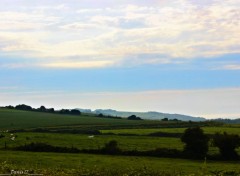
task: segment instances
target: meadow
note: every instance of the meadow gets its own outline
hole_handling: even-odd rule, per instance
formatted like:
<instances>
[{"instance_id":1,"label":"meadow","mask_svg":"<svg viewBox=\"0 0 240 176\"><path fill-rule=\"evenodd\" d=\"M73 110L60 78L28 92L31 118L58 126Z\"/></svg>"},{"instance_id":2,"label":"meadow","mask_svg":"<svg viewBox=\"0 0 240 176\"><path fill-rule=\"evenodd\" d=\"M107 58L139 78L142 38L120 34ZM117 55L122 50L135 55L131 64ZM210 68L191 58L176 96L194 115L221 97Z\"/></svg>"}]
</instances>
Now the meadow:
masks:
<instances>
[{"instance_id":1,"label":"meadow","mask_svg":"<svg viewBox=\"0 0 240 176\"><path fill-rule=\"evenodd\" d=\"M155 127L170 126L174 126L177 124L174 122L166 122L154 120L138 120L140 121L134 120L121 119L105 118L100 118L95 115L91 114L83 114L80 116L68 115L64 115L53 113L47 113L27 111L15 110L10 109L0 108L0 130L19 129L44 128L55 129L69 129L67 128L76 129L91 129L94 127L97 129L107 129L130 128L140 128ZM176 125L190 126L185 122L180 122Z\"/></svg>"},{"instance_id":2,"label":"meadow","mask_svg":"<svg viewBox=\"0 0 240 176\"><path fill-rule=\"evenodd\" d=\"M102 130L100 131L104 134L110 133L117 134L123 134L148 135L152 133L160 132L169 133L184 133L184 131L188 128L166 128L162 127L164 128L145 129L126 129L108 130ZM220 126L212 127L202 127L202 128L206 134L214 134L218 132L221 133L226 132L230 134L240 134L240 129L239 127L231 126L227 125L229 126L224 126L218 127Z\"/></svg>"},{"instance_id":3,"label":"meadow","mask_svg":"<svg viewBox=\"0 0 240 176\"><path fill-rule=\"evenodd\" d=\"M229 161L197 160L170 158L139 156L118 156L82 153L54 153L14 151L14 148L20 146L32 143L45 143L53 146L66 147L70 148L73 147L81 150L86 149L100 149L107 143L112 140L116 140L120 149L124 151L130 151L134 150L141 151L148 151L160 148L176 149L182 151L184 146L179 137L168 137L150 136L149 134L158 132L169 133L177 133L182 134L187 127L196 125L203 126L202 128L206 134L212 134L225 131L232 134L240 134L240 128L236 126L228 126L217 124L208 123L170 122L143 120L112 119L108 118L100 118L93 115L85 114L80 116L55 114L4 109L0 109L0 132L4 137L0 138L0 172L6 172L10 169L29 169L33 172L39 172L45 175L80 175L85 173L103 175L117 175L118 172L121 175L132 173L132 175L138 175L146 172L146 175L155 175L161 173L161 175L181 175L192 174L199 175L200 172L203 175L212 173L229 172L236 173L240 172L239 161ZM81 130L99 130L100 134L82 134L80 130L73 134L70 129ZM218 154L219 152L217 148L210 145L209 154ZM42 132L36 131L36 129L44 129ZM240 155L240 150L238 147L238 152ZM13 141L12 136L15 136Z\"/></svg>"},{"instance_id":4,"label":"meadow","mask_svg":"<svg viewBox=\"0 0 240 176\"><path fill-rule=\"evenodd\" d=\"M210 161L203 161L191 160L177 159L163 158L120 156L93 155L91 154L65 154L61 153L57 154L53 153L40 153L8 151L0 151L1 159L0 157L1 168L2 170L13 169L17 170L20 169L24 170L25 169L32 170L36 173L46 173L46 175L67 175L68 172L70 176L74 171L76 175L78 170L85 170L88 174L92 172L96 174L100 171L106 171L103 173L119 173L122 175L124 175L120 173L131 174L131 172L140 175L144 175L144 170L150 173L160 173L173 176L178 174L181 175L204 175L207 173L217 173L217 171L224 170L230 172L239 172L240 170L239 166L240 162Z\"/></svg>"}]
</instances>

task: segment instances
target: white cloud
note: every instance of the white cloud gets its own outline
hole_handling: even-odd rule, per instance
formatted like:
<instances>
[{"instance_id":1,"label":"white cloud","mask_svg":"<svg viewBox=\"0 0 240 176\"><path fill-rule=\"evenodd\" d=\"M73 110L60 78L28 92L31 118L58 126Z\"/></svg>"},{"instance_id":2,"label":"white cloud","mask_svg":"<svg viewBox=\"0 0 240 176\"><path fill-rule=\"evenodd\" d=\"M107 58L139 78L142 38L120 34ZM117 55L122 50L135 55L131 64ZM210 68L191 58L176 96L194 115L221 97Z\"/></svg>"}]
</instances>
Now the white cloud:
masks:
<instances>
[{"instance_id":1,"label":"white cloud","mask_svg":"<svg viewBox=\"0 0 240 176\"><path fill-rule=\"evenodd\" d=\"M240 70L240 64L234 64L230 65L226 65L221 69L230 70Z\"/></svg>"},{"instance_id":2,"label":"white cloud","mask_svg":"<svg viewBox=\"0 0 240 176\"><path fill-rule=\"evenodd\" d=\"M84 56L99 57L98 61L105 62L107 58L116 64L122 63L126 63L125 60L131 56L137 56L143 53L151 55L156 54L166 56L168 63L174 63L176 58L191 59L202 57L212 57L227 54L236 53L240 53L239 40L240 23L239 10L240 4L237 0L225 1L216 0L203 3L199 3L195 1L179 0L172 2L163 2L158 6L141 6L136 3L104 8L80 8L77 4L74 10L66 4L56 5L55 10L49 7L34 7L29 11L6 11L0 12L0 39L3 39L0 45L0 52L6 55L18 55L19 57L46 58L51 59L51 62L60 62L59 59L76 56L82 57ZM136 64L143 63L161 64L167 62L155 62L163 60L160 58L153 58L147 57L145 62L140 57ZM93 60L89 57L85 60L80 60L87 62ZM124 62L120 62L121 58Z\"/></svg>"},{"instance_id":3,"label":"white cloud","mask_svg":"<svg viewBox=\"0 0 240 176\"><path fill-rule=\"evenodd\" d=\"M52 68L98 68L110 66L114 63L113 62L106 60L108 61L90 61L74 62L57 62L45 64L40 65L43 67Z\"/></svg>"},{"instance_id":4,"label":"white cloud","mask_svg":"<svg viewBox=\"0 0 240 176\"><path fill-rule=\"evenodd\" d=\"M93 24L78 23L70 23L72 24L67 24L60 27L61 28L69 30L75 30L73 29L79 30L83 30L90 29L98 27L97 26Z\"/></svg>"}]
</instances>

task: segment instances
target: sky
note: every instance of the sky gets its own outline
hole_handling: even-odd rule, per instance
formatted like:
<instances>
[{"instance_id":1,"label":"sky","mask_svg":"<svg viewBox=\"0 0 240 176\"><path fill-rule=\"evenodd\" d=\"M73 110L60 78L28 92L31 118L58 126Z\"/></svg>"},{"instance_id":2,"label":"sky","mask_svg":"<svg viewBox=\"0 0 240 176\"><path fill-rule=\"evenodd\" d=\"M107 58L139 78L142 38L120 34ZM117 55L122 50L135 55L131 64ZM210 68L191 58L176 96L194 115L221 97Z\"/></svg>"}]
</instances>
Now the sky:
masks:
<instances>
[{"instance_id":1,"label":"sky","mask_svg":"<svg viewBox=\"0 0 240 176\"><path fill-rule=\"evenodd\" d=\"M0 13L0 106L26 104L36 107L43 105L47 107L62 108L114 109L124 111L156 111L170 113L175 113L212 118L240 118L240 0L234 0L173 0L113 0L57 0L53 1L45 0L38 1L20 0L1 0Z\"/></svg>"}]
</instances>

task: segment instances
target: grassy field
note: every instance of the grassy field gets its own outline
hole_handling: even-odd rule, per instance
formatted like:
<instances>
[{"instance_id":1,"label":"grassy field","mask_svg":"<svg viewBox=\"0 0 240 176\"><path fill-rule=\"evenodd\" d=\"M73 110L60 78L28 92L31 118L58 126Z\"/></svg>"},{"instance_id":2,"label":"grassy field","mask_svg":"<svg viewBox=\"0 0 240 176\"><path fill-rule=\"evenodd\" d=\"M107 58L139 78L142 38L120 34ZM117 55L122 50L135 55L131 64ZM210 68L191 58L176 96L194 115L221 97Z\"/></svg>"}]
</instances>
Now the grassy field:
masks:
<instances>
[{"instance_id":1,"label":"grassy field","mask_svg":"<svg viewBox=\"0 0 240 176\"><path fill-rule=\"evenodd\" d=\"M204 161L189 160L179 159L157 158L145 157L136 157L114 156L101 155L79 154L66 154L44 153L18 152L12 151L0 151L0 162L2 167L7 164L3 163L6 162L10 168L17 169L39 170L39 174L43 169L54 170L59 173L63 167L65 170L72 169L87 169L92 170L97 168L104 169L108 168L108 171L128 172L131 170L135 169L137 170L145 167L149 169L154 171L161 172L176 173L195 173L199 176L199 173L206 173L212 171L220 170L231 171L240 171L239 166L240 162L219 162L207 161L204 165Z\"/></svg>"},{"instance_id":2,"label":"grassy field","mask_svg":"<svg viewBox=\"0 0 240 176\"><path fill-rule=\"evenodd\" d=\"M96 173L104 169L110 172L114 172L125 173L133 172L133 170L142 170L135 173L144 173L145 166L148 171L172 173L169 175L178 175L175 173L203 173L218 170L235 171L240 171L239 162L235 162L207 161L207 164L203 164L203 161L149 157L116 156L85 154L76 154L24 152L18 151L5 150L5 142L8 150L18 146L28 144L32 142L40 142L49 144L54 146L65 147L74 147L80 149L97 149L102 148L105 144L112 140L116 140L120 148L124 151L136 150L141 151L153 150L157 148L165 148L182 150L184 146L179 137L152 137L147 135L154 132L177 133L183 133L186 128L175 128L184 125L192 125L185 122L172 122L150 121L146 120L142 121L134 121L123 119L109 119L83 115L79 116L65 115L46 113L0 109L0 133L6 137L0 138L0 173L8 170L5 168L14 169L31 169L45 174L43 175L61 175L60 172L64 175L82 175L74 173L85 168L89 171L93 171L97 169ZM94 135L94 138L90 138L88 134L80 134L44 132L34 132L33 131L12 133L3 131L14 129L24 129L31 130L35 128L45 128L49 130L80 129L103 129L100 135ZM240 134L240 128L237 126L218 126L216 127L203 127L205 133L212 134L225 131L229 133ZM218 153L218 149L211 146L209 150L209 154L214 154ZM11 140L11 133L16 136L15 140ZM123 134L133 134L128 136ZM240 155L240 147L238 151Z\"/></svg>"},{"instance_id":3,"label":"grassy field","mask_svg":"<svg viewBox=\"0 0 240 176\"><path fill-rule=\"evenodd\" d=\"M41 142L56 146L72 147L73 146L79 149L97 149L103 147L105 143L109 142L110 140L114 140L118 141L119 147L123 150L135 150L135 149L140 151L153 150L158 147L165 148L169 148L182 149L183 145L179 138L167 138L163 137L159 138L155 137L139 136L125 136L97 135L93 138L88 138L88 135L73 134L41 133L27 133L16 133L17 137L14 141L10 140L10 134L6 135L6 138L0 138L0 148L4 148L5 142L7 140L7 147L15 147L21 145L27 144L33 142Z\"/></svg>"},{"instance_id":4,"label":"grassy field","mask_svg":"<svg viewBox=\"0 0 240 176\"><path fill-rule=\"evenodd\" d=\"M184 132L186 128L155 128L153 129L126 129L108 130L101 130L101 132L107 134L105 133L122 134L130 134L143 135L147 135L151 133L159 132L172 133L182 133ZM238 127L226 127L223 126L219 127L202 127L202 128L206 134L216 134L214 133L219 132L221 133L226 132L230 134L240 134L240 128Z\"/></svg>"},{"instance_id":5,"label":"grassy field","mask_svg":"<svg viewBox=\"0 0 240 176\"><path fill-rule=\"evenodd\" d=\"M183 150L185 144L181 142L180 138L164 137L137 136L129 136L107 135L95 135L94 138L88 138L89 135L77 134L70 134L48 133L35 133L29 132L27 133L15 133L16 137L15 141L10 140L10 134L6 135L6 137L0 139L0 149L4 149L5 145L5 141L7 143L7 147L10 148L16 147L22 145L28 144L32 142L36 143L37 142L46 143L54 146L65 147L74 147L80 149L98 149L103 147L107 143L112 140L116 140L120 148L125 151L133 150L144 151L154 150L157 148L165 148ZM211 146L209 148L209 154L216 154L220 151L215 147ZM237 149L238 153L240 154L240 148Z\"/></svg>"},{"instance_id":6,"label":"grassy field","mask_svg":"<svg viewBox=\"0 0 240 176\"><path fill-rule=\"evenodd\" d=\"M139 120L115 119L107 118L101 118L93 116L81 115L82 116L66 115L39 112L23 111L8 109L0 108L0 130L15 129L22 129L39 128L43 127L54 128L82 128L88 128L92 129L92 127L105 128L111 129L120 128L133 128L138 126L141 127L163 125L168 125L172 123L167 122L158 121L144 120L145 121Z\"/></svg>"}]
</instances>

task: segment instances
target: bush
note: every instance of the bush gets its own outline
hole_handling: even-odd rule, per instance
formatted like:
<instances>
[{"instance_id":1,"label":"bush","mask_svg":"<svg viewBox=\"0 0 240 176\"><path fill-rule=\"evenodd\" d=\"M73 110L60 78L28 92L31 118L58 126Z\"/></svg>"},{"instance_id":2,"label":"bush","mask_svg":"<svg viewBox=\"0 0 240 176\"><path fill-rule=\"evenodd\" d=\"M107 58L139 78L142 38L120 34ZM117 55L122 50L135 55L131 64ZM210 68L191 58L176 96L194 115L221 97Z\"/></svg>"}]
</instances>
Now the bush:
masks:
<instances>
[{"instance_id":1,"label":"bush","mask_svg":"<svg viewBox=\"0 0 240 176\"><path fill-rule=\"evenodd\" d=\"M121 151L118 146L118 144L116 140L111 140L110 142L105 144L105 145L102 149L103 153L112 154L119 154Z\"/></svg>"},{"instance_id":2,"label":"bush","mask_svg":"<svg viewBox=\"0 0 240 176\"><path fill-rule=\"evenodd\" d=\"M143 120L141 118L136 116L137 115L132 115L127 118L129 120Z\"/></svg>"},{"instance_id":3,"label":"bush","mask_svg":"<svg viewBox=\"0 0 240 176\"><path fill-rule=\"evenodd\" d=\"M225 131L223 134L217 133L214 135L213 140L213 145L219 148L221 154L224 159L237 159L238 157L238 155L236 151L234 150L240 146L240 137L237 135L231 134L227 134Z\"/></svg>"},{"instance_id":4,"label":"bush","mask_svg":"<svg viewBox=\"0 0 240 176\"><path fill-rule=\"evenodd\" d=\"M73 109L73 111L72 109L70 113L73 115L81 115L81 112L79 110L75 109Z\"/></svg>"},{"instance_id":5,"label":"bush","mask_svg":"<svg viewBox=\"0 0 240 176\"><path fill-rule=\"evenodd\" d=\"M79 149L72 147L73 148L64 147L60 147L54 146L44 143L31 143L29 144L25 144L27 145L17 147L15 148L16 150L25 151L42 152L50 152L67 153L79 153L80 151Z\"/></svg>"},{"instance_id":6,"label":"bush","mask_svg":"<svg viewBox=\"0 0 240 176\"><path fill-rule=\"evenodd\" d=\"M32 107L27 105L21 104L23 105L17 105L15 108L15 109L20 110L31 111L32 109Z\"/></svg>"},{"instance_id":7,"label":"bush","mask_svg":"<svg viewBox=\"0 0 240 176\"><path fill-rule=\"evenodd\" d=\"M186 129L182 137L181 136L181 141L185 143L186 144L184 148L184 152L188 155L199 158L205 157L208 151L208 143L209 139L207 135L204 134L202 129L198 127L192 127L194 128L190 128Z\"/></svg>"}]
</instances>

